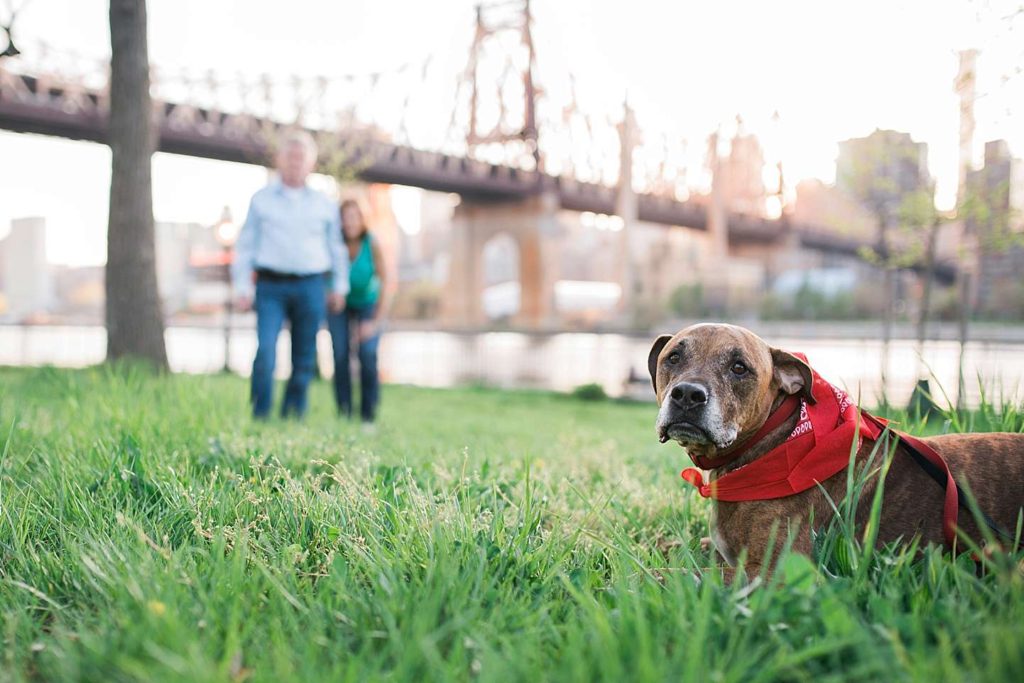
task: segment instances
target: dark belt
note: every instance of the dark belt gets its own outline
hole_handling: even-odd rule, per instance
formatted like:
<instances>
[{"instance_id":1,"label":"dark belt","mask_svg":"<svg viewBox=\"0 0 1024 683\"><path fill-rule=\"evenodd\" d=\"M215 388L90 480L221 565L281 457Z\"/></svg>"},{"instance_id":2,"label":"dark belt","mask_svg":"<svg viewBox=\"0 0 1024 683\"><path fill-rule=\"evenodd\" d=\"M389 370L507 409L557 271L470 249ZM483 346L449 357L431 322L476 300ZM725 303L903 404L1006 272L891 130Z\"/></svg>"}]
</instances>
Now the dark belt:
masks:
<instances>
[{"instance_id":1,"label":"dark belt","mask_svg":"<svg viewBox=\"0 0 1024 683\"><path fill-rule=\"evenodd\" d=\"M258 281L282 282L285 281L295 281L304 280L312 278L324 278L328 276L329 272L323 272L303 274L288 273L261 268L255 270Z\"/></svg>"}]
</instances>

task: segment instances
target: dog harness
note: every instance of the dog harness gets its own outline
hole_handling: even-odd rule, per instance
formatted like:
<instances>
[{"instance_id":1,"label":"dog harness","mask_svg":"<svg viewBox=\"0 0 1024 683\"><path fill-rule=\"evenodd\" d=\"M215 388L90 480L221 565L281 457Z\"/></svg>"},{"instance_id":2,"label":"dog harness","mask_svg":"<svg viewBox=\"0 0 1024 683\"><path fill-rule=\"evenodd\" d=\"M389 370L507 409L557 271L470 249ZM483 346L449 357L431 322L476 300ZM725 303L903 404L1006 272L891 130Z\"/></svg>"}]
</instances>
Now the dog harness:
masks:
<instances>
[{"instance_id":1,"label":"dog harness","mask_svg":"<svg viewBox=\"0 0 1024 683\"><path fill-rule=\"evenodd\" d=\"M844 391L826 381L812 369L811 402L790 395L775 409L760 430L734 450L714 458L691 455L691 459L702 469L715 469L733 462L799 411L796 426L784 442L752 462L706 483L700 470L693 468L683 469L682 478L696 487L702 497L731 502L765 500L791 496L809 489L846 469L865 439L874 443L887 434L893 434L929 475L944 487L943 535L951 549L955 541L959 507L965 501L946 462L936 450L916 437L889 429L887 421L858 408ZM794 354L805 362L804 354Z\"/></svg>"}]
</instances>

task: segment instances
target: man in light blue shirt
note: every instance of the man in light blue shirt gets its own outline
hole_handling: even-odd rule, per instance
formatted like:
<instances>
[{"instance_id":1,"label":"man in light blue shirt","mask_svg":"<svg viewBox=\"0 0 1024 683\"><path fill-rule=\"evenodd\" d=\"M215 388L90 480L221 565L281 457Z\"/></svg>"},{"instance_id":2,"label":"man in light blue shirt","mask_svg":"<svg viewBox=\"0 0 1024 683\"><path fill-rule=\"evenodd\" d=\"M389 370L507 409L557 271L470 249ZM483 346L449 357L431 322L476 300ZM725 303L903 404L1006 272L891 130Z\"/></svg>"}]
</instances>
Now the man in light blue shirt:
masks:
<instances>
[{"instance_id":1,"label":"man in light blue shirt","mask_svg":"<svg viewBox=\"0 0 1024 683\"><path fill-rule=\"evenodd\" d=\"M349 285L347 254L343 253L338 206L331 200L305 184L316 160L317 152L314 140L306 132L295 132L285 138L276 159L279 176L254 195L236 245L232 276L240 310L256 309L258 346L252 372L251 395L253 414L256 419L266 419L271 411L277 340L285 319L290 322L292 370L281 406L282 417L301 417L306 411L308 385L315 371L316 355L316 336L328 308L334 313L343 310Z\"/></svg>"}]
</instances>

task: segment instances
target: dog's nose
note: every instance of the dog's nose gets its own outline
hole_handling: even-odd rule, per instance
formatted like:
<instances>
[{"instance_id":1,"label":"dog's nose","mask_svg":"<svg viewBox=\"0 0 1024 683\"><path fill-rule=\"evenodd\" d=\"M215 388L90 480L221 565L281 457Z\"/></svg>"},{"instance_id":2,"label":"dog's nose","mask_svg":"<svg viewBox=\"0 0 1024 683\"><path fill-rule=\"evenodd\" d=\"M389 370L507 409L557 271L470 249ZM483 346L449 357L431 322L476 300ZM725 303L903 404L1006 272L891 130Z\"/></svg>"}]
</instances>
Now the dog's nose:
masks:
<instances>
[{"instance_id":1,"label":"dog's nose","mask_svg":"<svg viewBox=\"0 0 1024 683\"><path fill-rule=\"evenodd\" d=\"M708 401L708 390L704 387L695 383L682 382L671 388L670 395L674 403L681 409L686 410L703 407Z\"/></svg>"}]
</instances>

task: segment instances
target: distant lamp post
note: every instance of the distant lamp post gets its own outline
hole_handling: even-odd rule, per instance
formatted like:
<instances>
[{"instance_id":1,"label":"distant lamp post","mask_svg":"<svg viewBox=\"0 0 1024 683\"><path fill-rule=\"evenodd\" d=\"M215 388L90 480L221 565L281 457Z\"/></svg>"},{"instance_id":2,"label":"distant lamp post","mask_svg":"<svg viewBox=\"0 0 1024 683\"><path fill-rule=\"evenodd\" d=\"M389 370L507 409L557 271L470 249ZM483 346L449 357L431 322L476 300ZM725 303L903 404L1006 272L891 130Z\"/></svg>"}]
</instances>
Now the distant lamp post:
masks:
<instances>
[{"instance_id":1,"label":"distant lamp post","mask_svg":"<svg viewBox=\"0 0 1024 683\"><path fill-rule=\"evenodd\" d=\"M238 227L233 220L229 206L225 206L219 220L214 226L215 237L222 249L222 263L227 295L225 305L224 325L223 329L224 337L224 363L222 371L230 374L230 349L234 294L233 289L230 268L233 258L233 247L238 235Z\"/></svg>"}]
</instances>

